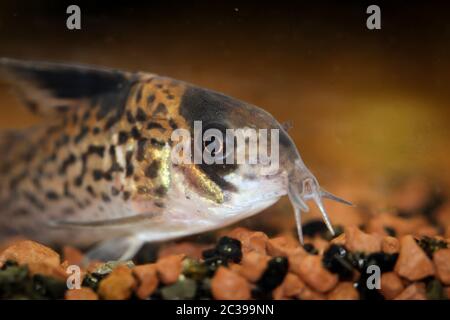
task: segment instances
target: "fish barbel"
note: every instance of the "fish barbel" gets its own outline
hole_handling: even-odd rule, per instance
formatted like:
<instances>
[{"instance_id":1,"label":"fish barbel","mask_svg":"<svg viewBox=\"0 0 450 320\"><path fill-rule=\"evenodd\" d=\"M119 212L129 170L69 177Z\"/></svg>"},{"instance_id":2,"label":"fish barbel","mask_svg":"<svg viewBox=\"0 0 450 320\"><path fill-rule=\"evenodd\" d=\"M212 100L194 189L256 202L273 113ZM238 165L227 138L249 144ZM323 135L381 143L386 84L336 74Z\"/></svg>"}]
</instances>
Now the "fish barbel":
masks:
<instances>
[{"instance_id":1,"label":"fish barbel","mask_svg":"<svg viewBox=\"0 0 450 320\"><path fill-rule=\"evenodd\" d=\"M16 88L19 96L31 111L42 116L40 124L27 129L0 132L0 238L18 235L46 243L88 246L99 243L92 251L92 255L120 259L130 258L144 242L166 240L219 228L255 214L273 204L282 196L287 194L293 206L301 242L301 212L308 211L307 200L313 200L318 206L329 229L333 230L321 200L323 197L349 204L345 201L323 190L311 172L306 168L294 143L285 130L270 114L260 108L216 92L166 77L148 73L135 73L78 65L23 61L3 58L0 62L1 76ZM220 131L243 128L279 130L279 168L270 174L265 174L261 164L213 163L174 163L171 156L174 146L173 133L180 128L193 133L195 121L201 121L204 130L211 127Z\"/></svg>"}]
</instances>

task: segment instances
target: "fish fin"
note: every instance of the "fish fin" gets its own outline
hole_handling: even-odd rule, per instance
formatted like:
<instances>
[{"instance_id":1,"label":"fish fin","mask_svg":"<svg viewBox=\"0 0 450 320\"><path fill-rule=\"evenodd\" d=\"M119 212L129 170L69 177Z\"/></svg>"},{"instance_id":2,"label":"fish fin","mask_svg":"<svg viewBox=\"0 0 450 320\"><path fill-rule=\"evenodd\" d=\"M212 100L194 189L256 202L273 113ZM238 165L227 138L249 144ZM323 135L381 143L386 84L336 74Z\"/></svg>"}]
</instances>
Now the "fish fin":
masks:
<instances>
[{"instance_id":1,"label":"fish fin","mask_svg":"<svg viewBox=\"0 0 450 320\"><path fill-rule=\"evenodd\" d=\"M286 132L293 128L293 121L291 120L287 121L286 121L281 124L282 127Z\"/></svg>"},{"instance_id":2,"label":"fish fin","mask_svg":"<svg viewBox=\"0 0 450 320\"><path fill-rule=\"evenodd\" d=\"M107 227L122 226L125 224L134 224L142 222L146 220L150 220L160 215L161 214L155 213L154 214L148 213L143 214L139 214L127 217L113 219L97 220L80 221L60 220L52 220L48 222L51 227L58 228L64 227L69 228L86 228Z\"/></svg>"},{"instance_id":3,"label":"fish fin","mask_svg":"<svg viewBox=\"0 0 450 320\"><path fill-rule=\"evenodd\" d=\"M106 240L101 242L96 245L87 252L84 259L83 264L85 265L92 261L124 261L132 259L142 246L145 242L134 235L122 237Z\"/></svg>"},{"instance_id":4,"label":"fish fin","mask_svg":"<svg viewBox=\"0 0 450 320\"><path fill-rule=\"evenodd\" d=\"M98 102L101 108L112 108L112 101L117 106L121 99L126 99L131 85L138 77L134 74L110 69L106 69L80 65L27 61L5 58L0 58L0 77L14 86L27 107L34 113L47 116L60 114L73 107L79 105L81 101ZM107 110L102 110L105 114Z\"/></svg>"},{"instance_id":5,"label":"fish fin","mask_svg":"<svg viewBox=\"0 0 450 320\"><path fill-rule=\"evenodd\" d=\"M313 196L313 199L320 211L322 215L322 217L330 233L334 236L335 234L335 232L331 223L330 219L324 206L322 202L321 196L316 191Z\"/></svg>"}]
</instances>

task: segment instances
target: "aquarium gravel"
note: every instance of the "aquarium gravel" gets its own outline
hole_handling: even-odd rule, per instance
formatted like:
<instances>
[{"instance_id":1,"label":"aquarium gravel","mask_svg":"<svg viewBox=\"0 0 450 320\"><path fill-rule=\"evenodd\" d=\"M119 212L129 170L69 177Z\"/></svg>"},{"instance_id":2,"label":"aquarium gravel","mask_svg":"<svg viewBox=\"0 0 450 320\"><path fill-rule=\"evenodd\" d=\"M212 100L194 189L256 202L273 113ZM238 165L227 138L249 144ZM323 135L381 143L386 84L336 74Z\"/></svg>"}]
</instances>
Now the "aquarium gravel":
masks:
<instances>
[{"instance_id":1,"label":"aquarium gravel","mask_svg":"<svg viewBox=\"0 0 450 320\"><path fill-rule=\"evenodd\" d=\"M88 261L82 251L67 246L58 251L28 239L13 239L0 245L0 299L33 299L106 300L145 299L156 300L197 299L242 300L246 299L353 300L361 299L374 300L435 300L448 299L450 295L450 206L443 199L440 205L431 210L431 205L419 204L412 210L387 210L366 216L363 224L349 221L344 225L335 225L336 235L332 237L322 221L314 218L304 223L304 245L300 244L295 229L269 233L254 231L244 227L230 228L198 238L190 238L155 246L144 247L132 261ZM436 196L426 196L422 199L435 199Z\"/></svg>"},{"instance_id":2,"label":"aquarium gravel","mask_svg":"<svg viewBox=\"0 0 450 320\"><path fill-rule=\"evenodd\" d=\"M202 258L183 254L169 254L158 258L155 262L136 265L132 262L92 262L81 269L82 282L80 289L68 289L66 283L71 274L64 271L74 262L80 263L81 253L73 248L63 250L68 255L60 258L59 254L49 248L28 240L18 240L6 247L0 255L0 298L5 299L67 299L71 300L122 299L341 299L447 299L450 292L450 252L448 239L440 236L435 237L406 235L396 238L387 235L371 234L354 227L347 227L342 235L328 242L319 234L312 238L307 236L305 245L301 246L293 236L285 235L269 238L264 234L243 228L232 229L227 236L220 237L212 248L203 250ZM370 289L366 284L372 274L367 272L370 265L377 265L381 272L381 289ZM182 248L191 245L194 253L197 243L181 243ZM347 249L352 246L361 247L361 251ZM173 251L179 244L172 244ZM319 249L314 243L320 243Z\"/></svg>"}]
</instances>

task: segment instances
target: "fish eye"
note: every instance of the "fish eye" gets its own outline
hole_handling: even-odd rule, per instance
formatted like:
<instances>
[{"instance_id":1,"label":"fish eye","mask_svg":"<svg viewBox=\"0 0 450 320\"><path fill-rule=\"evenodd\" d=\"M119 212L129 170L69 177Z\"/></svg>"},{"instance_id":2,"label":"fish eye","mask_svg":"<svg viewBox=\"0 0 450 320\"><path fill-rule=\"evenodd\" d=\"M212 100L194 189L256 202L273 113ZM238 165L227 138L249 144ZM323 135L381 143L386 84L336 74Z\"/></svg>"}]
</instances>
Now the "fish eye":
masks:
<instances>
[{"instance_id":1,"label":"fish eye","mask_svg":"<svg viewBox=\"0 0 450 320\"><path fill-rule=\"evenodd\" d=\"M226 128L223 124L217 123L209 123L202 127L202 140L201 149L202 153L206 150L209 154L217 160L223 160L227 158L231 153L233 151L232 148L227 148L226 133Z\"/></svg>"},{"instance_id":2,"label":"fish eye","mask_svg":"<svg viewBox=\"0 0 450 320\"><path fill-rule=\"evenodd\" d=\"M216 156L216 153L222 153L222 156L225 148L224 143L221 138L214 136L210 138L212 139L211 140L205 141L203 141L203 150L207 149L206 150L213 156ZM218 144L218 148L216 148L216 141L218 141L217 144Z\"/></svg>"}]
</instances>

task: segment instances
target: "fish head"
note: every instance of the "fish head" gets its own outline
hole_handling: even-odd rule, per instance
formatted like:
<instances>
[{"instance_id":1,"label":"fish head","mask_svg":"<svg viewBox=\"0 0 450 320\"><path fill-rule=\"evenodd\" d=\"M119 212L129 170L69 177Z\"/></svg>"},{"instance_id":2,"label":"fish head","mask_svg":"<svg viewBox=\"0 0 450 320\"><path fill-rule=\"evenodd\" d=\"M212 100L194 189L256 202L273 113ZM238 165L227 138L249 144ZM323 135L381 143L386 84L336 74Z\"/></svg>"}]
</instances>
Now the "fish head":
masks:
<instances>
[{"instance_id":1,"label":"fish head","mask_svg":"<svg viewBox=\"0 0 450 320\"><path fill-rule=\"evenodd\" d=\"M323 209L321 197L331 195L320 188L317 180L304 164L295 144L283 126L270 114L261 108L216 92L186 84L178 108L178 113L185 125L172 132L172 136L173 190L177 190L171 202L173 211L194 214L199 219L217 226L226 225L250 216L259 212L273 204L282 196L288 194L296 212L300 210L307 211L306 200L313 199ZM331 226L324 210L324 220Z\"/></svg>"}]
</instances>

